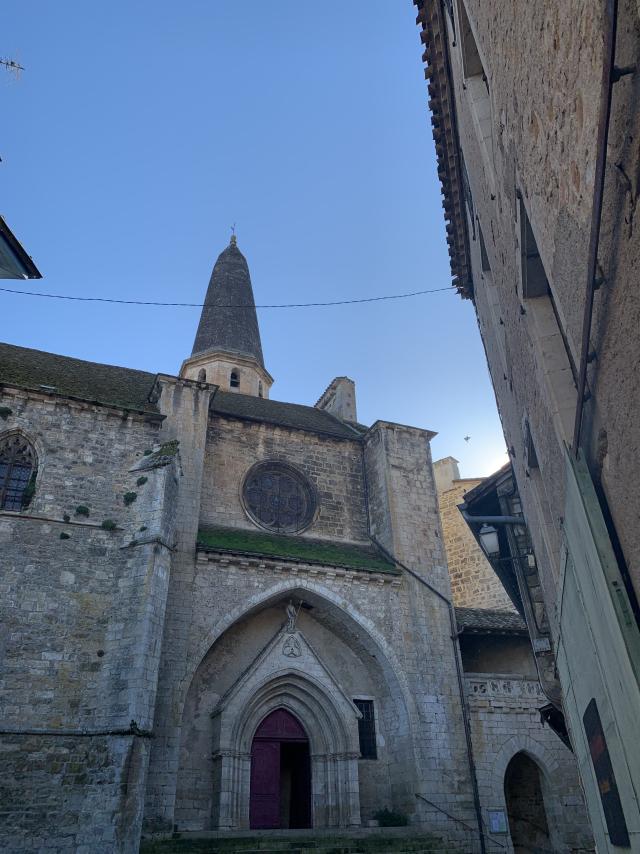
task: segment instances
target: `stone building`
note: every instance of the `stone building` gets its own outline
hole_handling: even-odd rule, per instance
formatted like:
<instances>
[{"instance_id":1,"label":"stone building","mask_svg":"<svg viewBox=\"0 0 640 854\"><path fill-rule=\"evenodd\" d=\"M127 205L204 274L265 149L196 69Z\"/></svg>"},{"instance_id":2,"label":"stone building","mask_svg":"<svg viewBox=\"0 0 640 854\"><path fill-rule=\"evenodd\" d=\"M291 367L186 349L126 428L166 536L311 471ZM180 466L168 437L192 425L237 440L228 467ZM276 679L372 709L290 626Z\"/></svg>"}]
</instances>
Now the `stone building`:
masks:
<instances>
[{"instance_id":1,"label":"stone building","mask_svg":"<svg viewBox=\"0 0 640 854\"><path fill-rule=\"evenodd\" d=\"M2 216L0 216L0 279L38 279L42 277L34 262L12 232Z\"/></svg>"},{"instance_id":2,"label":"stone building","mask_svg":"<svg viewBox=\"0 0 640 854\"><path fill-rule=\"evenodd\" d=\"M638 405L640 401L640 299L636 283L640 244L634 220L638 185L640 22L637 2L603 3L586 0L553 3L414 0L418 12L454 283L463 298L473 300L524 513L532 537L562 688L562 704L581 773L598 850L625 847L640 851L640 756L636 722L640 705L640 528L637 523L640 500Z\"/></svg>"},{"instance_id":3,"label":"stone building","mask_svg":"<svg viewBox=\"0 0 640 854\"><path fill-rule=\"evenodd\" d=\"M464 495L482 482L481 478L460 478L457 459L448 457L434 462L434 471L446 554L454 605L461 607L484 608L493 608L497 610L514 610L514 606L503 585L475 539L458 508L463 503Z\"/></svg>"},{"instance_id":4,"label":"stone building","mask_svg":"<svg viewBox=\"0 0 640 854\"><path fill-rule=\"evenodd\" d=\"M472 512L500 514L501 508L486 497L494 498L498 483L502 494L510 496L509 512L515 512L510 465L485 479L460 478L456 459L448 457L434 463L444 543L448 561L470 717L471 736L481 804L490 829L503 828L503 841L510 850L591 850L592 844L582 811L583 802L575 764L564 730L558 731L554 714L558 691L547 651L544 614L538 614L539 630L533 637L525 620L532 600L530 593L532 573L528 537L513 558L506 552L489 560L462 515L461 508L469 508ZM520 584L519 563L527 567L528 584Z\"/></svg>"},{"instance_id":5,"label":"stone building","mask_svg":"<svg viewBox=\"0 0 640 854\"><path fill-rule=\"evenodd\" d=\"M357 421L354 383L337 377L313 407L269 400L272 379L265 368L247 262L233 240L216 261L193 350L176 377L101 364L0 344L0 489L3 802L1 832L4 851L135 852L141 835L307 828L353 833L384 807L409 817L411 834L435 833L447 850L502 850L508 844L499 820L506 766L530 782L534 803L544 780L550 836L563 852L589 846L575 829L585 824L569 752L533 717L539 695L523 625L516 614L461 612L456 626L429 446L432 432L382 421L366 428ZM523 749L545 771L537 784L519 757ZM521 720L499 742L495 733L509 713ZM462 656L456 635L463 629Z\"/></svg>"}]
</instances>

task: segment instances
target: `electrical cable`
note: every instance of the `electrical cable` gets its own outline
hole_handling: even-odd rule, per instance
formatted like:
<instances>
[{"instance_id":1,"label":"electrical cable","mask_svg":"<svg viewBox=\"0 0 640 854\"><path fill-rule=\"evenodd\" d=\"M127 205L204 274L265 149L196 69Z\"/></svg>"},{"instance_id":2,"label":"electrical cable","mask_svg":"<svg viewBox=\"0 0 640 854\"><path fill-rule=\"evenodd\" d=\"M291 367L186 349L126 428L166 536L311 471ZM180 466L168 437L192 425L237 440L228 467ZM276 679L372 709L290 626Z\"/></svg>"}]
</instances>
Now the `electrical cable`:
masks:
<instances>
[{"instance_id":1,"label":"electrical cable","mask_svg":"<svg viewBox=\"0 0 640 854\"><path fill-rule=\"evenodd\" d=\"M129 300L99 297L86 297L26 291L10 288L0 287L0 292L61 300L108 303L132 305L176 307L205 307L206 303L194 303ZM254 308L265 309L320 307L366 303L381 301L403 299L422 295L448 291L457 293L456 287L451 286L447 287L406 293L354 299L320 302L280 304L259 304ZM211 307L217 308L244 309L253 307L249 305L222 305L212 304Z\"/></svg>"}]
</instances>

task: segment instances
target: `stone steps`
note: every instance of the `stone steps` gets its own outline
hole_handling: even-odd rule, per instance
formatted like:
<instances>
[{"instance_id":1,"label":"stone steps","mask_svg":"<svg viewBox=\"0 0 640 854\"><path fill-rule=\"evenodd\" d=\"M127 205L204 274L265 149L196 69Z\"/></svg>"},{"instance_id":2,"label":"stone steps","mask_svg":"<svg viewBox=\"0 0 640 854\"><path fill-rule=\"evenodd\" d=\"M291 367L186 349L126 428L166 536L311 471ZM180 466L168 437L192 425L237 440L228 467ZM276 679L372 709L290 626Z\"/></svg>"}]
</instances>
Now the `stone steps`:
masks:
<instances>
[{"instance_id":1,"label":"stone steps","mask_svg":"<svg viewBox=\"0 0 640 854\"><path fill-rule=\"evenodd\" d=\"M299 836L292 838L274 834L210 838L212 834L198 838L195 834L185 837L177 836L170 839L142 841L139 854L304 854L309 851L315 854L437 854L448 850L438 838L431 835L404 832L400 834L377 833L364 836L337 835Z\"/></svg>"}]
</instances>

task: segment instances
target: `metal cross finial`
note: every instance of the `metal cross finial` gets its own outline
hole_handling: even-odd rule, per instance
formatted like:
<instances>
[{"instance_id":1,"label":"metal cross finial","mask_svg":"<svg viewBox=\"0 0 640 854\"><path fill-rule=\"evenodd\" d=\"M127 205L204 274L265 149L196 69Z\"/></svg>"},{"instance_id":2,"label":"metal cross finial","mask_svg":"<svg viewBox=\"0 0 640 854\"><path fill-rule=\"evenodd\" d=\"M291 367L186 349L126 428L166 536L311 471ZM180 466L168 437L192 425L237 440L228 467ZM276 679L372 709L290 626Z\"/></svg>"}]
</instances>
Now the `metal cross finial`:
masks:
<instances>
[{"instance_id":1,"label":"metal cross finial","mask_svg":"<svg viewBox=\"0 0 640 854\"><path fill-rule=\"evenodd\" d=\"M231 227L231 232L232 232L230 240L230 244L235 246L237 243L237 238L235 232L236 226L236 225L235 221Z\"/></svg>"}]
</instances>

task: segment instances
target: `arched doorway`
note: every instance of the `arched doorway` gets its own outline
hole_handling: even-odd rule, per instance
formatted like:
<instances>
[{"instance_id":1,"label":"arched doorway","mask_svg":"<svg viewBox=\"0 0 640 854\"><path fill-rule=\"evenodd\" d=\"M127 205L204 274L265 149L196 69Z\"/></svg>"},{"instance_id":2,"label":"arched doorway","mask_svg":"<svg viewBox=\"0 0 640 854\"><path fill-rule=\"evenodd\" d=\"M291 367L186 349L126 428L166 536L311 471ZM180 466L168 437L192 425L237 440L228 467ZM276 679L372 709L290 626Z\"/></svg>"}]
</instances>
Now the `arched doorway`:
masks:
<instances>
[{"instance_id":1,"label":"arched doorway","mask_svg":"<svg viewBox=\"0 0 640 854\"><path fill-rule=\"evenodd\" d=\"M297 828L311 828L311 785L309 740L299 720L287 710L280 708L267 715L257 728L252 743L251 754L250 807L250 829Z\"/></svg>"},{"instance_id":2,"label":"arched doorway","mask_svg":"<svg viewBox=\"0 0 640 854\"><path fill-rule=\"evenodd\" d=\"M548 852L552 850L542 790L540 770L537 764L525 753L520 752L515 755L508 764L505 774L504 786L510 833L515 854L531 854L531 852Z\"/></svg>"}]
</instances>

